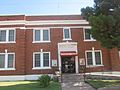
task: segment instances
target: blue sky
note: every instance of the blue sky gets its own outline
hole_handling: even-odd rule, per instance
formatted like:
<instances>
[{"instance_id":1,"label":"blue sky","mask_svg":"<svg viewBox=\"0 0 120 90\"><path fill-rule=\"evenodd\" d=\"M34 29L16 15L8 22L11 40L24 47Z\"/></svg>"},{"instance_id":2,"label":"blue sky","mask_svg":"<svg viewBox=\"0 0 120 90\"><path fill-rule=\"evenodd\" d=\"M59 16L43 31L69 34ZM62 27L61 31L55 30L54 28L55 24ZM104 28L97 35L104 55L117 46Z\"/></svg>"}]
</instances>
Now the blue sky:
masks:
<instances>
[{"instance_id":1,"label":"blue sky","mask_svg":"<svg viewBox=\"0 0 120 90\"><path fill-rule=\"evenodd\" d=\"M93 6L93 0L0 0L0 14L22 14L31 15L38 14L43 15L47 14L45 15L51 14L49 15L56 14L80 14L80 9L83 7L89 6Z\"/></svg>"}]
</instances>

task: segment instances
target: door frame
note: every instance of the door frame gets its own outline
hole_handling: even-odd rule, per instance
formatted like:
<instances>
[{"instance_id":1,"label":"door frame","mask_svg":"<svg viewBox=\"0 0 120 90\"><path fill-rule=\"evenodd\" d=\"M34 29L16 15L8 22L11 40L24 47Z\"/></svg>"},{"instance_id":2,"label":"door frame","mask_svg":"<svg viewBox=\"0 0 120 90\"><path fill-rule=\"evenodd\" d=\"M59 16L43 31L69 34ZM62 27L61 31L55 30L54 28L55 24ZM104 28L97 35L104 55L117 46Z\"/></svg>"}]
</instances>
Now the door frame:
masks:
<instances>
[{"instance_id":1,"label":"door frame","mask_svg":"<svg viewBox=\"0 0 120 90\"><path fill-rule=\"evenodd\" d=\"M59 71L61 71L61 65L62 67L61 58L60 52L63 51L75 51L77 53L78 52L77 47L77 42L61 42L63 43L58 43L58 63ZM65 44L69 45L70 44L76 45L71 49L73 50L69 49L65 49L65 48L61 50L59 46L59 45L63 45ZM78 73L79 73L79 65L78 56L79 55L75 56L75 72Z\"/></svg>"},{"instance_id":2,"label":"door frame","mask_svg":"<svg viewBox=\"0 0 120 90\"><path fill-rule=\"evenodd\" d=\"M75 73L76 71L75 58L75 56L61 56L61 66L63 66L63 62L65 62L64 58L70 58L70 59L73 58L74 59L73 63L74 61L74 72L64 72L67 73ZM69 60L71 62L69 59L68 61L69 64ZM62 70L62 72L63 72L63 71Z\"/></svg>"}]
</instances>

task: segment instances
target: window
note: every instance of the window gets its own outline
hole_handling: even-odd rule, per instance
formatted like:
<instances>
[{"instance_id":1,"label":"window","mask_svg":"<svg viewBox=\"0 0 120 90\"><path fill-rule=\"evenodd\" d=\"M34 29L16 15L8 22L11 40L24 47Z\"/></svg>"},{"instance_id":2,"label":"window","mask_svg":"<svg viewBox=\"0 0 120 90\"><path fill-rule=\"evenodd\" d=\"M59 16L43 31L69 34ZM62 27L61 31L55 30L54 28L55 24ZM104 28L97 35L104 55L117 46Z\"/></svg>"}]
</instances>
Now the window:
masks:
<instances>
[{"instance_id":1,"label":"window","mask_svg":"<svg viewBox=\"0 0 120 90\"><path fill-rule=\"evenodd\" d=\"M66 40L71 40L71 30L68 28L64 28L63 31L63 39Z\"/></svg>"},{"instance_id":2,"label":"window","mask_svg":"<svg viewBox=\"0 0 120 90\"><path fill-rule=\"evenodd\" d=\"M43 29L39 30L33 30L33 42L50 42L50 30L46 29Z\"/></svg>"},{"instance_id":3,"label":"window","mask_svg":"<svg viewBox=\"0 0 120 90\"><path fill-rule=\"evenodd\" d=\"M2 41L6 41L6 31L4 30L0 30L0 43Z\"/></svg>"},{"instance_id":4,"label":"window","mask_svg":"<svg viewBox=\"0 0 120 90\"><path fill-rule=\"evenodd\" d=\"M40 30L35 30L35 41L40 41L41 40L41 36L39 35L41 35Z\"/></svg>"},{"instance_id":5,"label":"window","mask_svg":"<svg viewBox=\"0 0 120 90\"><path fill-rule=\"evenodd\" d=\"M87 65L93 65L92 56L92 52L87 52Z\"/></svg>"},{"instance_id":6,"label":"window","mask_svg":"<svg viewBox=\"0 0 120 90\"><path fill-rule=\"evenodd\" d=\"M43 66L45 67L49 66L49 53L43 53Z\"/></svg>"},{"instance_id":7,"label":"window","mask_svg":"<svg viewBox=\"0 0 120 90\"><path fill-rule=\"evenodd\" d=\"M84 29L84 40L87 41L95 41L95 40L90 33L90 29Z\"/></svg>"},{"instance_id":8,"label":"window","mask_svg":"<svg viewBox=\"0 0 120 90\"><path fill-rule=\"evenodd\" d=\"M119 59L120 57L120 51L118 51L119 55Z\"/></svg>"},{"instance_id":9,"label":"window","mask_svg":"<svg viewBox=\"0 0 120 90\"><path fill-rule=\"evenodd\" d=\"M44 69L50 68L50 52L34 52L33 55L33 69L43 69L46 68Z\"/></svg>"},{"instance_id":10,"label":"window","mask_svg":"<svg viewBox=\"0 0 120 90\"><path fill-rule=\"evenodd\" d=\"M95 52L95 57L96 65L101 65L101 57L100 52Z\"/></svg>"},{"instance_id":11,"label":"window","mask_svg":"<svg viewBox=\"0 0 120 90\"><path fill-rule=\"evenodd\" d=\"M0 43L14 43L15 41L15 30L0 30Z\"/></svg>"},{"instance_id":12,"label":"window","mask_svg":"<svg viewBox=\"0 0 120 90\"><path fill-rule=\"evenodd\" d=\"M48 32L49 34L48 30L43 30L43 41L48 41L49 39L49 35Z\"/></svg>"},{"instance_id":13,"label":"window","mask_svg":"<svg viewBox=\"0 0 120 90\"><path fill-rule=\"evenodd\" d=\"M14 30L9 30L9 40L7 41L14 41Z\"/></svg>"},{"instance_id":14,"label":"window","mask_svg":"<svg viewBox=\"0 0 120 90\"><path fill-rule=\"evenodd\" d=\"M4 54L0 54L0 68L5 68L5 55Z\"/></svg>"},{"instance_id":15,"label":"window","mask_svg":"<svg viewBox=\"0 0 120 90\"><path fill-rule=\"evenodd\" d=\"M8 70L11 69L9 70L14 69L15 58L15 54L13 53L0 53L0 70L2 70L2 69L4 70Z\"/></svg>"},{"instance_id":16,"label":"window","mask_svg":"<svg viewBox=\"0 0 120 90\"><path fill-rule=\"evenodd\" d=\"M86 51L86 62L88 66L97 66L102 65L102 54L100 50L97 50L93 51Z\"/></svg>"},{"instance_id":17,"label":"window","mask_svg":"<svg viewBox=\"0 0 120 90\"><path fill-rule=\"evenodd\" d=\"M41 67L41 63L40 65L41 61L40 62L41 58L40 56L42 55L38 54L35 54L35 67Z\"/></svg>"}]
</instances>

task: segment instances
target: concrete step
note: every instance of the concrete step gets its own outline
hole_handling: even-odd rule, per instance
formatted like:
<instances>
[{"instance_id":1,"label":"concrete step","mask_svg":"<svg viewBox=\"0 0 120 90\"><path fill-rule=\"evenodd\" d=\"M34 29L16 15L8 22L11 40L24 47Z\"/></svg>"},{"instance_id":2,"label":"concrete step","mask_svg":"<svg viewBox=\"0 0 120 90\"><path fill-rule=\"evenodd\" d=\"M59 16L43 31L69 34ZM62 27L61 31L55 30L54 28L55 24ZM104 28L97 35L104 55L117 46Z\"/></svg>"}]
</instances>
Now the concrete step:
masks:
<instances>
[{"instance_id":1,"label":"concrete step","mask_svg":"<svg viewBox=\"0 0 120 90\"><path fill-rule=\"evenodd\" d=\"M62 81L65 82L77 82L84 81L83 75L77 74L63 74L62 77Z\"/></svg>"}]
</instances>

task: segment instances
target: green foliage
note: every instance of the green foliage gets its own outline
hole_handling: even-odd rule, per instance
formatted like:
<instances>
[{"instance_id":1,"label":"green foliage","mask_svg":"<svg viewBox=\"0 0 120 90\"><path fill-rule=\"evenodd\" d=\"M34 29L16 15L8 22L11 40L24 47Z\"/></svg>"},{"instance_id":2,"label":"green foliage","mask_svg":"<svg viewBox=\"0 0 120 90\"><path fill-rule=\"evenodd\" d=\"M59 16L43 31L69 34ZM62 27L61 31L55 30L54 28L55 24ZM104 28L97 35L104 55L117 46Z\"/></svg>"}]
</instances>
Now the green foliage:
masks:
<instances>
[{"instance_id":1,"label":"green foliage","mask_svg":"<svg viewBox=\"0 0 120 90\"><path fill-rule=\"evenodd\" d=\"M94 0L95 4L94 7L90 7L82 8L81 10L82 14L81 15L85 17L90 23L91 27L92 25L91 33L93 37L99 41L100 41L101 45L107 48L116 48L120 49L120 0Z\"/></svg>"},{"instance_id":2,"label":"green foliage","mask_svg":"<svg viewBox=\"0 0 120 90\"><path fill-rule=\"evenodd\" d=\"M53 77L52 80L54 82L59 82L59 78L57 77Z\"/></svg>"},{"instance_id":3,"label":"green foliage","mask_svg":"<svg viewBox=\"0 0 120 90\"><path fill-rule=\"evenodd\" d=\"M87 82L95 88L97 89L100 88L107 87L116 86L120 86L120 80L88 80Z\"/></svg>"},{"instance_id":4,"label":"green foliage","mask_svg":"<svg viewBox=\"0 0 120 90\"><path fill-rule=\"evenodd\" d=\"M51 76L45 75L41 75L43 76L39 77L38 82L39 80L40 87L44 88L45 87L49 86L51 78L49 77Z\"/></svg>"},{"instance_id":5,"label":"green foliage","mask_svg":"<svg viewBox=\"0 0 120 90\"><path fill-rule=\"evenodd\" d=\"M88 16L89 18L92 14L93 15L94 10L93 9L92 7L87 7L84 9L85 8L81 9L82 13L83 11L82 16L88 20Z\"/></svg>"}]
</instances>

